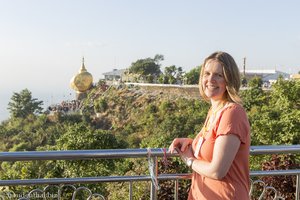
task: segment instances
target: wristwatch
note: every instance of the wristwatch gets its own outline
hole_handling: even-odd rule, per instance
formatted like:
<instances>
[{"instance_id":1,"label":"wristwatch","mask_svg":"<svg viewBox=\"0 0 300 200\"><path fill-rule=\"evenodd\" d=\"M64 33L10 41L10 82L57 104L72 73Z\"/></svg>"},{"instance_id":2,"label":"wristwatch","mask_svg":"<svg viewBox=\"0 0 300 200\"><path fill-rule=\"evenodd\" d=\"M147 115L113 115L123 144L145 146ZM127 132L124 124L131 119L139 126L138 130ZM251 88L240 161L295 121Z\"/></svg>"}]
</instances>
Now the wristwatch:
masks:
<instances>
[{"instance_id":1,"label":"wristwatch","mask_svg":"<svg viewBox=\"0 0 300 200\"><path fill-rule=\"evenodd\" d=\"M191 169L192 169L192 165L194 161L194 159L190 158L188 158L186 162L187 166Z\"/></svg>"}]
</instances>

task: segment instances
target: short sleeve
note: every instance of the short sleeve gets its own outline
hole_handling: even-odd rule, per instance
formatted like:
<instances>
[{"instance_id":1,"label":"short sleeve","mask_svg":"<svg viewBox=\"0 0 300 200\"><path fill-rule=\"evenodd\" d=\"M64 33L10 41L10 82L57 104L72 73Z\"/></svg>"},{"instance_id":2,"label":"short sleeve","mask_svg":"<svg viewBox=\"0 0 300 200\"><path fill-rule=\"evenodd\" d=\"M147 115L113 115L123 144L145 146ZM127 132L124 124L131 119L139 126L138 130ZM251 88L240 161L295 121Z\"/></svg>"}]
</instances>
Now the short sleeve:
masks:
<instances>
[{"instance_id":1,"label":"short sleeve","mask_svg":"<svg viewBox=\"0 0 300 200\"><path fill-rule=\"evenodd\" d=\"M244 109L241 105L235 104L233 104L223 109L219 116L218 120L216 122L216 127L215 125L216 131L216 137L223 135L233 134L237 136L240 140L242 143L246 143L246 141L250 132L250 127L248 119L246 113Z\"/></svg>"}]
</instances>

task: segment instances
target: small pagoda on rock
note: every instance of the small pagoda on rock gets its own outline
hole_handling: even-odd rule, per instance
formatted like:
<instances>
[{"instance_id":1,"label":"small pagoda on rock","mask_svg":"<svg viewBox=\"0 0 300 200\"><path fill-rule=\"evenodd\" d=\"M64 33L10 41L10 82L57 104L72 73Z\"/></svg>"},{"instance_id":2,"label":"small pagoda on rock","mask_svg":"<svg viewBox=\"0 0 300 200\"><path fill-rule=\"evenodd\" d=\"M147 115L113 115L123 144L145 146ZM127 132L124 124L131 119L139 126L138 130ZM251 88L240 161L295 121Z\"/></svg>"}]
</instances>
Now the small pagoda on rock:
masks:
<instances>
[{"instance_id":1,"label":"small pagoda on rock","mask_svg":"<svg viewBox=\"0 0 300 200\"><path fill-rule=\"evenodd\" d=\"M93 78L91 74L86 70L84 63L84 56L82 60L82 65L78 73L74 76L73 77L70 82L70 87L74 90L76 91L76 98L77 100L81 100L86 97L87 93L87 92L92 86L93 82Z\"/></svg>"}]
</instances>

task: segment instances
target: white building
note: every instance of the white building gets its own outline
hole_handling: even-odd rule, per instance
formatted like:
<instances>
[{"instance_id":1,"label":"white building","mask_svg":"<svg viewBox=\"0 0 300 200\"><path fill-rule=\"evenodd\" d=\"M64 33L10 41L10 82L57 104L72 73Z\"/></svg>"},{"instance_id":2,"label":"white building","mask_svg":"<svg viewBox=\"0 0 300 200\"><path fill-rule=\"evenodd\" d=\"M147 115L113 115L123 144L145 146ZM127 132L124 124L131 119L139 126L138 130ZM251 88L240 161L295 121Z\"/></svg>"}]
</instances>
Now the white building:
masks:
<instances>
[{"instance_id":1,"label":"white building","mask_svg":"<svg viewBox=\"0 0 300 200\"><path fill-rule=\"evenodd\" d=\"M126 69L122 69L118 70L119 69L113 69L113 71L104 73L103 72L104 78L107 81L119 81L121 80L123 75L125 74L123 73L127 70Z\"/></svg>"},{"instance_id":2,"label":"white building","mask_svg":"<svg viewBox=\"0 0 300 200\"><path fill-rule=\"evenodd\" d=\"M283 72L275 70L266 70L262 69L260 70L245 70L245 75L247 79L250 79L256 76L261 78L263 82L264 83L268 83L272 84L272 83L276 82L277 79L281 76L286 80L290 79L290 74ZM243 73L242 71L241 73Z\"/></svg>"}]
</instances>

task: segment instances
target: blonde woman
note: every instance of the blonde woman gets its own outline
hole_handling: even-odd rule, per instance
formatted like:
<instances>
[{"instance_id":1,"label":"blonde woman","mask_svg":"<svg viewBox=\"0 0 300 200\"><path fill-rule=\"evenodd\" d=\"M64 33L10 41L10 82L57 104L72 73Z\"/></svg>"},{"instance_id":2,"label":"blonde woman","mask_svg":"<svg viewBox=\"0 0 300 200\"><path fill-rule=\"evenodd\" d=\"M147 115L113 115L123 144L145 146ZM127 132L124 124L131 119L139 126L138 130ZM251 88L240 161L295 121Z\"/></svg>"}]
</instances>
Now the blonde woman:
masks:
<instances>
[{"instance_id":1,"label":"blonde woman","mask_svg":"<svg viewBox=\"0 0 300 200\"><path fill-rule=\"evenodd\" d=\"M246 113L241 104L241 100L238 94L240 86L240 72L232 56L225 52L215 52L205 59L200 74L199 88L201 96L212 104L202 129L194 139L186 138L175 138L169 148L171 153L178 151L185 163L193 170L193 174L191 186L188 198L190 200L244 200L249 199L249 158L250 136L250 127Z\"/></svg>"}]
</instances>

